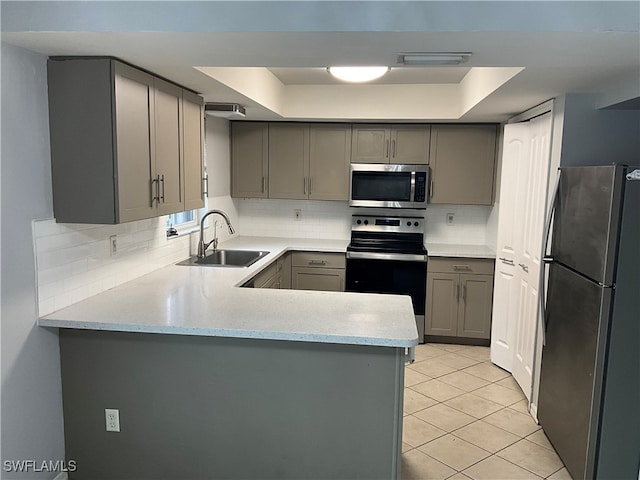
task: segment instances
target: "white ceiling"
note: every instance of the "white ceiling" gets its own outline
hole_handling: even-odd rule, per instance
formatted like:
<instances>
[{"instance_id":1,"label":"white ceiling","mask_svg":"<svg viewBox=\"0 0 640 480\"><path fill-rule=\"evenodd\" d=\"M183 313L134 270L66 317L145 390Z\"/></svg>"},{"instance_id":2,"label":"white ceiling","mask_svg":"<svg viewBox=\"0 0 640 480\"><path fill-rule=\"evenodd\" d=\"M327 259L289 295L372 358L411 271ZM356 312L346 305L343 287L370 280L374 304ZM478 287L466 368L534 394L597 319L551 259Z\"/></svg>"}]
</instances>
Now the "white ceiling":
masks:
<instances>
[{"instance_id":1,"label":"white ceiling","mask_svg":"<svg viewBox=\"0 0 640 480\"><path fill-rule=\"evenodd\" d=\"M596 92L609 99L629 100L640 96L640 3L634 2L251 2L2 2L2 40L47 55L108 55L118 57L202 93L207 101L238 102L246 106L249 119L301 119L370 120L381 119L449 121L501 121L560 94L578 92ZM474 55L461 67L395 69L373 85L347 87L336 83L324 70L327 65L378 64L396 67L398 53L422 51L471 51ZM471 73L481 67L483 86L472 84ZM496 72L497 80L486 67L505 68ZM234 72L234 80L230 82L228 72Z\"/></svg>"}]
</instances>

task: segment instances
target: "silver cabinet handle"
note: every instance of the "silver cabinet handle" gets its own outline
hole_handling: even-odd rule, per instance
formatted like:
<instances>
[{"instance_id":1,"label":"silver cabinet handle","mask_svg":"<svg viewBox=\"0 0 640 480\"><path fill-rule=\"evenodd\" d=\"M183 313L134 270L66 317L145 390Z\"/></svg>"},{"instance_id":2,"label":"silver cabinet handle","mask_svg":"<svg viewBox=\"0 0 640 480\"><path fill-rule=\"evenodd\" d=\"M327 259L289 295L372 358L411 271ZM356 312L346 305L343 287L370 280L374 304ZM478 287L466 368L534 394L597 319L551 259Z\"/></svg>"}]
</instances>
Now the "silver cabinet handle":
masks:
<instances>
[{"instance_id":1,"label":"silver cabinet handle","mask_svg":"<svg viewBox=\"0 0 640 480\"><path fill-rule=\"evenodd\" d=\"M515 265L513 260L501 257L498 259L503 262L502 263L512 266L516 266Z\"/></svg>"},{"instance_id":2,"label":"silver cabinet handle","mask_svg":"<svg viewBox=\"0 0 640 480\"><path fill-rule=\"evenodd\" d=\"M392 140L392 157L395 158L396 156L396 140Z\"/></svg>"},{"instance_id":3,"label":"silver cabinet handle","mask_svg":"<svg viewBox=\"0 0 640 480\"><path fill-rule=\"evenodd\" d=\"M453 265L453 269L456 270L470 270L470 266L468 265Z\"/></svg>"},{"instance_id":4,"label":"silver cabinet handle","mask_svg":"<svg viewBox=\"0 0 640 480\"><path fill-rule=\"evenodd\" d=\"M266 178L264 175L262 178L261 193L265 193L266 187Z\"/></svg>"},{"instance_id":5,"label":"silver cabinet handle","mask_svg":"<svg viewBox=\"0 0 640 480\"><path fill-rule=\"evenodd\" d=\"M150 207L153 207L153 202L158 199L158 197L154 195L154 185L157 180L158 179L154 178L150 180Z\"/></svg>"},{"instance_id":6,"label":"silver cabinet handle","mask_svg":"<svg viewBox=\"0 0 640 480\"><path fill-rule=\"evenodd\" d=\"M456 283L456 302L460 301L459 300L459 284Z\"/></svg>"},{"instance_id":7,"label":"silver cabinet handle","mask_svg":"<svg viewBox=\"0 0 640 480\"><path fill-rule=\"evenodd\" d=\"M303 192L306 196L307 192L307 177L304 177L303 182L304 186L303 188Z\"/></svg>"},{"instance_id":8,"label":"silver cabinet handle","mask_svg":"<svg viewBox=\"0 0 640 480\"><path fill-rule=\"evenodd\" d=\"M310 265L324 265L327 263L326 260L318 259L311 259L309 262Z\"/></svg>"},{"instance_id":9,"label":"silver cabinet handle","mask_svg":"<svg viewBox=\"0 0 640 480\"><path fill-rule=\"evenodd\" d=\"M390 141L388 140L386 140L386 150L385 157L388 158L389 158L389 145Z\"/></svg>"},{"instance_id":10,"label":"silver cabinet handle","mask_svg":"<svg viewBox=\"0 0 640 480\"><path fill-rule=\"evenodd\" d=\"M520 263L519 264L520 268L521 267L523 271L528 272L528 266L524 264Z\"/></svg>"}]
</instances>

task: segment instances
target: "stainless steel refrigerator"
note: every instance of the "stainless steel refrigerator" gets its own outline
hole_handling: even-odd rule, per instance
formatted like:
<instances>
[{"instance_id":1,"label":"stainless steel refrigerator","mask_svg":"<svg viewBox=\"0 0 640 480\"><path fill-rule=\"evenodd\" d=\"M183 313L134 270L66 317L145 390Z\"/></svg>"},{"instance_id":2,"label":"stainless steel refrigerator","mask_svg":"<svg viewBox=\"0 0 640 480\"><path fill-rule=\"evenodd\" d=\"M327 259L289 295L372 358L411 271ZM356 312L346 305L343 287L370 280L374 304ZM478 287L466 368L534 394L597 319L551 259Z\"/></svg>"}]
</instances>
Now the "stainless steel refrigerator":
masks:
<instances>
[{"instance_id":1,"label":"stainless steel refrigerator","mask_svg":"<svg viewBox=\"0 0 640 480\"><path fill-rule=\"evenodd\" d=\"M611 165L598 167L561 167L555 202L550 255L545 258L548 270L544 337L538 407L538 419L548 437L574 479L639 479L640 456L640 167Z\"/></svg>"}]
</instances>

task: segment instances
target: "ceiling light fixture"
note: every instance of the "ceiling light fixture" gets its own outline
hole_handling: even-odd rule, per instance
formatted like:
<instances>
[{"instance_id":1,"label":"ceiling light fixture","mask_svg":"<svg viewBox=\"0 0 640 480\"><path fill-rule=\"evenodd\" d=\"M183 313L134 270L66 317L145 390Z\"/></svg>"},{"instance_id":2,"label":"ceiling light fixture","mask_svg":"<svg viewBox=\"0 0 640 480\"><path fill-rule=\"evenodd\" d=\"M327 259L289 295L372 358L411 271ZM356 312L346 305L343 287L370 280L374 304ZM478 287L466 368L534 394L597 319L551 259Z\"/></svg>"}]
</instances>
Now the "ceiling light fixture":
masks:
<instances>
[{"instance_id":1,"label":"ceiling light fixture","mask_svg":"<svg viewBox=\"0 0 640 480\"><path fill-rule=\"evenodd\" d=\"M347 82L356 83L361 83L371 81L381 77L387 73L390 69L388 66L377 66L337 67L333 66L327 68L328 72L337 79Z\"/></svg>"},{"instance_id":2,"label":"ceiling light fixture","mask_svg":"<svg viewBox=\"0 0 640 480\"><path fill-rule=\"evenodd\" d=\"M430 66L453 65L458 65L466 61L472 54L471 52L452 52L448 53L442 52L437 53L405 53L399 55L399 63L411 66Z\"/></svg>"}]
</instances>

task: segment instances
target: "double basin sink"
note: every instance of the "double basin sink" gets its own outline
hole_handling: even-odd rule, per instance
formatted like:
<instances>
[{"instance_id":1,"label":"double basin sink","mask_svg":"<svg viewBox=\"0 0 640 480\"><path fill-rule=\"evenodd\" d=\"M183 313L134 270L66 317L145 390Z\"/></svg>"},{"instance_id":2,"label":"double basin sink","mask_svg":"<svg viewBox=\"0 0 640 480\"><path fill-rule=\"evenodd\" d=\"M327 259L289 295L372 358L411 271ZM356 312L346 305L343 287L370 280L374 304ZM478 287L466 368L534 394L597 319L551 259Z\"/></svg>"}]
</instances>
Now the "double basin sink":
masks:
<instances>
[{"instance_id":1,"label":"double basin sink","mask_svg":"<svg viewBox=\"0 0 640 480\"><path fill-rule=\"evenodd\" d=\"M198 258L196 255L176 264L179 265L195 266L226 267L248 267L270 253L266 251L240 250L216 250L204 255L204 258Z\"/></svg>"}]
</instances>

